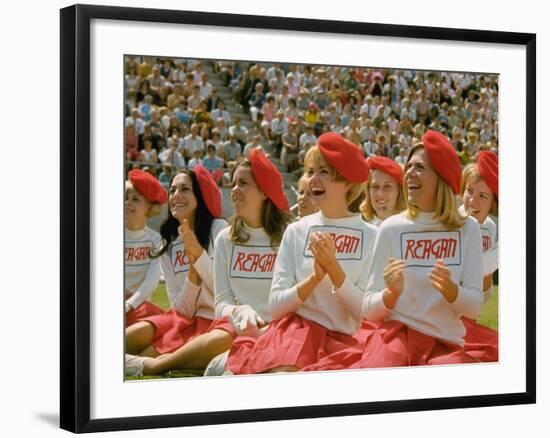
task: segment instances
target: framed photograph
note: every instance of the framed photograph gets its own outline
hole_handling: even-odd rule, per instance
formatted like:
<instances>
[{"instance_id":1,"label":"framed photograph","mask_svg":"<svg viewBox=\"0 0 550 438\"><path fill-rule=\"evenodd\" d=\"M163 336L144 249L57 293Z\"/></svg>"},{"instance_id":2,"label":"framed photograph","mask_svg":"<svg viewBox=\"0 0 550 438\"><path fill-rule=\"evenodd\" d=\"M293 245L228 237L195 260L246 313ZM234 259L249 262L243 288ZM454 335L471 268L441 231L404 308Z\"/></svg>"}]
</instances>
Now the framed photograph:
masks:
<instances>
[{"instance_id":1,"label":"framed photograph","mask_svg":"<svg viewBox=\"0 0 550 438\"><path fill-rule=\"evenodd\" d=\"M61 9L61 427L76 433L446 409L536 403L535 300L536 38L534 34L198 12L77 5ZM361 156L384 156L409 169L407 155L419 141L428 142L426 132L442 133L458 153L461 167L481 166L481 151L496 157L497 188L493 200L495 255L498 262L485 278L492 292L477 322L490 330L496 352L488 360L475 359L468 363L418 362L395 366L305 367L301 372L243 373L203 374L206 363L189 362L189 369L146 372L141 359L134 378L129 366L152 344L151 338L133 352L128 339L128 315L147 303L161 315L173 306L167 270L160 269L146 297L139 297L129 282L129 264L135 275L152 256L152 245L128 245L130 230L150 228L156 236L163 220L185 204L170 201L157 215L143 209L142 222L129 224L128 190L133 189L150 203L164 204L185 186L174 183L180 169L206 169L205 180L221 192L220 206L201 191L206 207L229 220L240 200L231 195L242 159L258 152L268 175L273 167L281 179L284 195L274 193L270 181L262 187L260 174L253 174L258 186L275 206L288 200L291 213L303 218L301 198L309 190L319 206L326 192L310 185L301 192L298 184L308 152L324 134L333 134ZM236 257L228 273L241 280L255 265L260 281L276 256L263 249L246 259ZM343 264L365 259L352 232L344 243L332 242L350 254L337 258ZM443 259L452 246L425 248L421 250ZM177 253L174 243L168 250L169 258L195 257L190 249ZM245 304L237 300L225 322L236 331L235 309ZM349 167L361 174L363 163L336 167L345 180ZM464 265L472 253L461 253L447 265ZM188 276L206 287L208 282L194 269ZM349 211L367 217L363 207L349 203ZM322 257L308 245L302 257ZM466 212L474 216L481 209L464 203ZM401 251L419 252L420 240ZM425 269L425 261L415 260L410 269ZM459 332L461 354L467 349ZM438 174L447 182L444 164ZM166 353L155 346L153 356ZM420 324L419 334L431 333ZM357 196L368 197L370 188ZM420 189L409 181L411 191ZM278 117L285 127L279 131Z\"/></svg>"}]
</instances>

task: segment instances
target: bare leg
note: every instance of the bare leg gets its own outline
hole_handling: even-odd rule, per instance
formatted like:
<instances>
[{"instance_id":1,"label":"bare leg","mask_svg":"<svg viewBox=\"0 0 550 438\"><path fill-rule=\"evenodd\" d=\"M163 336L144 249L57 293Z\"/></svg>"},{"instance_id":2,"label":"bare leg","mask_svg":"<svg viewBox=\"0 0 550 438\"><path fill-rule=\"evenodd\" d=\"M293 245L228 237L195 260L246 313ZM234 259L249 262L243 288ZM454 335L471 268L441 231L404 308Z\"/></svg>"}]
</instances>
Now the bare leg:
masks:
<instances>
[{"instance_id":1,"label":"bare leg","mask_svg":"<svg viewBox=\"0 0 550 438\"><path fill-rule=\"evenodd\" d=\"M195 369L200 370L205 369L211 359L230 348L234 338L226 332L222 330L215 329L192 340L170 354L163 355L154 359L149 359L144 362L143 375L157 375L165 373L171 370L186 369Z\"/></svg>"},{"instance_id":2,"label":"bare leg","mask_svg":"<svg viewBox=\"0 0 550 438\"><path fill-rule=\"evenodd\" d=\"M139 352L138 356L144 357L157 358L159 357L159 354L152 345L150 345L145 348L145 349L140 352Z\"/></svg>"},{"instance_id":3,"label":"bare leg","mask_svg":"<svg viewBox=\"0 0 550 438\"><path fill-rule=\"evenodd\" d=\"M154 337L156 329L154 325L146 321L140 321L126 328L125 333L125 353L134 354L136 355L150 345Z\"/></svg>"}]
</instances>

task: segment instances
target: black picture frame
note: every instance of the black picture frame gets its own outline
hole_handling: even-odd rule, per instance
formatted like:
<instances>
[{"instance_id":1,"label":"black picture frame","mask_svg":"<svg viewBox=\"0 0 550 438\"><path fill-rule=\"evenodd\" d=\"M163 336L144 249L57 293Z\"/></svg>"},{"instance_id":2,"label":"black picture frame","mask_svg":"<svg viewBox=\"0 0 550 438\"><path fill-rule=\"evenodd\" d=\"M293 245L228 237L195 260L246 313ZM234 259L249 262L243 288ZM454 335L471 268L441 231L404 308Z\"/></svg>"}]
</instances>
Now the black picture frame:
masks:
<instances>
[{"instance_id":1,"label":"black picture frame","mask_svg":"<svg viewBox=\"0 0 550 438\"><path fill-rule=\"evenodd\" d=\"M447 409L535 403L536 399L536 266L536 146L536 38L535 34L320 20L286 17L276 17L102 6L75 5L61 10L60 30L61 148L61 230L60 308L61 319L60 378L60 427L76 433L261 421ZM186 24L364 35L404 38L434 39L446 41L498 43L524 46L526 50L526 165L526 321L525 392L425 399L384 401L376 402L229 411L122 418L90 419L90 212L90 22L94 19Z\"/></svg>"}]
</instances>

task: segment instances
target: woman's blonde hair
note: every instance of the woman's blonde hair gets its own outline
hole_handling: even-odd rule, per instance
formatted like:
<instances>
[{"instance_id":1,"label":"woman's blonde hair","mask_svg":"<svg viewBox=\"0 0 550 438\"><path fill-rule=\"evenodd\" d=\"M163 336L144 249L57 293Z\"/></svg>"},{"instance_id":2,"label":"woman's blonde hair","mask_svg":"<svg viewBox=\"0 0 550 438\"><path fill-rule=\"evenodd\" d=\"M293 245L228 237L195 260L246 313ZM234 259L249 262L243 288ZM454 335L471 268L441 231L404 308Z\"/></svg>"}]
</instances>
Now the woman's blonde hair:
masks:
<instances>
[{"instance_id":1,"label":"woman's blonde hair","mask_svg":"<svg viewBox=\"0 0 550 438\"><path fill-rule=\"evenodd\" d=\"M468 184L472 184L477 182L483 180L475 163L471 163L464 167L462 175L461 186L460 191L462 198ZM494 193L492 193L492 202L490 212L491 215L498 216L498 200Z\"/></svg>"},{"instance_id":2,"label":"woman's blonde hair","mask_svg":"<svg viewBox=\"0 0 550 438\"><path fill-rule=\"evenodd\" d=\"M364 200L361 204L359 208L362 215L365 220L370 221L374 219L376 215L369 193L373 173L372 170L367 181L364 185ZM403 186L396 182L398 189L398 194L392 215L393 214L397 214L405 210L407 206L406 200L404 192Z\"/></svg>"},{"instance_id":3,"label":"woman's blonde hair","mask_svg":"<svg viewBox=\"0 0 550 438\"><path fill-rule=\"evenodd\" d=\"M268 197L264 202L262 208L262 227L270 237L270 245L275 248L280 244L284 232L291 219L291 213L278 209L275 205ZM244 219L234 214L229 220L230 226L229 236L231 241L235 243L246 243L251 236L246 232ZM243 167L252 168L251 162L246 158L236 164L231 175L231 180L239 167Z\"/></svg>"},{"instance_id":4,"label":"woman's blonde hair","mask_svg":"<svg viewBox=\"0 0 550 438\"><path fill-rule=\"evenodd\" d=\"M438 173L438 182L436 196L436 206L434 215L434 219L439 221L449 230L453 230L462 227L466 221L467 217L462 215L458 209L459 205L457 197L453 192L449 184L442 179ZM419 210L408 202L408 192L407 185L404 183L404 194L407 201L407 214L409 218L413 219L417 217ZM425 147L422 143L418 143L410 149L405 165L405 172L406 174L408 164L415 152Z\"/></svg>"},{"instance_id":5,"label":"woman's blonde hair","mask_svg":"<svg viewBox=\"0 0 550 438\"><path fill-rule=\"evenodd\" d=\"M162 205L154 202L149 201L145 199L149 206L149 207L147 211L147 217L150 218L159 215L162 211L163 208ZM128 194L128 192L134 191L142 196L143 196L138 190L137 191L131 182L132 181L126 180L125 183L125 193Z\"/></svg>"},{"instance_id":6,"label":"woman's blonde hair","mask_svg":"<svg viewBox=\"0 0 550 438\"><path fill-rule=\"evenodd\" d=\"M361 196L363 191L364 183L354 183L347 180L325 160L317 145L309 149L304 158L304 172L307 176L307 169L314 166L319 167L323 166L327 167L333 180L337 182L346 182L349 186L348 190L346 193L346 203L348 207L353 204L355 200Z\"/></svg>"}]
</instances>

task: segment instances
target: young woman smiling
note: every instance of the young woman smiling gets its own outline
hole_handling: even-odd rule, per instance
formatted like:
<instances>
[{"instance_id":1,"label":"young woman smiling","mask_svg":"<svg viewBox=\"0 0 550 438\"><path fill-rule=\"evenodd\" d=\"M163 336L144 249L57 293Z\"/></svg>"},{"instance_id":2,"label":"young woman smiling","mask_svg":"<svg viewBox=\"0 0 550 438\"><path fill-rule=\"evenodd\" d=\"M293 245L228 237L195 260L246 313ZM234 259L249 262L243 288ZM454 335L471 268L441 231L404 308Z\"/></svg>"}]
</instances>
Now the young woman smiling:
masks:
<instances>
[{"instance_id":1,"label":"young woman smiling","mask_svg":"<svg viewBox=\"0 0 550 438\"><path fill-rule=\"evenodd\" d=\"M332 132L321 135L316 146L309 150L305 158L305 172L314 203L321 210L289 225L284 234L275 264L268 309L273 320L262 335L257 338L244 338L234 341L226 368L236 374L285 371L296 371L312 365L324 358L356 343L352 336L359 326L360 308L376 233L376 229L362 220L360 215L349 213L348 206L361 194L362 184L368 179L369 169L360 149L337 133Z\"/></svg>"},{"instance_id":2,"label":"young woman smiling","mask_svg":"<svg viewBox=\"0 0 550 438\"><path fill-rule=\"evenodd\" d=\"M479 226L473 218L465 217L459 213L456 197L460 190L461 168L457 154L447 138L439 132L428 130L422 137L422 142L411 148L405 168L405 192L408 204L406 211L385 220L380 227L373 255L373 262L362 307L362 315L374 324L371 332L360 341L364 343L362 353L351 351L348 360L353 356L357 359L352 366L368 368L376 367L423 365L478 362L483 359L471 349L465 350L464 338L466 331L460 316L475 318L482 309L482 247Z\"/></svg>"},{"instance_id":3,"label":"young woman smiling","mask_svg":"<svg viewBox=\"0 0 550 438\"><path fill-rule=\"evenodd\" d=\"M235 339L233 344L238 344L241 339L254 339L259 336L271 319L268 309L268 299L277 253L285 227L290 221L288 201L283 190L283 180L277 169L261 150L252 150L248 159L240 161L233 170L231 198L235 213L230 226L224 229L216 239L214 262L214 281L216 312L217 318L228 318L234 330ZM216 375L224 373L227 353L216 358L208 367L205 374Z\"/></svg>"},{"instance_id":4,"label":"young woman smiling","mask_svg":"<svg viewBox=\"0 0 550 438\"><path fill-rule=\"evenodd\" d=\"M480 151L477 156L477 162L466 166L463 171L461 189L463 204L459 210L474 217L479 224L481 232L483 245L483 289L484 303L487 302L493 290L493 274L498 268L498 255L497 226L488 214L498 215L498 157L495 153L488 151ZM477 355L484 361L498 361L498 331L482 325L469 318L463 317L462 320L466 328L465 343L465 348L475 350ZM480 346L484 346L483 350Z\"/></svg>"},{"instance_id":5,"label":"young woman smiling","mask_svg":"<svg viewBox=\"0 0 550 438\"><path fill-rule=\"evenodd\" d=\"M177 173L170 182L168 215L161 227L163 245L156 255L161 258L161 266L165 279L168 296L172 309L165 313L144 319L126 329L126 376L156 375L178 369L193 369L202 370L214 356L228 349L232 340L232 328L227 320L215 320L214 307L212 266L213 242L217 235L227 224L221 217L221 194L210 173L200 166L196 166L194 171L183 170Z\"/></svg>"},{"instance_id":6,"label":"young woman smiling","mask_svg":"<svg viewBox=\"0 0 550 438\"><path fill-rule=\"evenodd\" d=\"M361 205L360 210L365 220L374 225L378 226L387 218L404 210L406 206L402 184L403 184L403 171L400 165L387 157L377 156L367 158L367 163L371 170L366 186L365 195L365 199Z\"/></svg>"}]
</instances>

